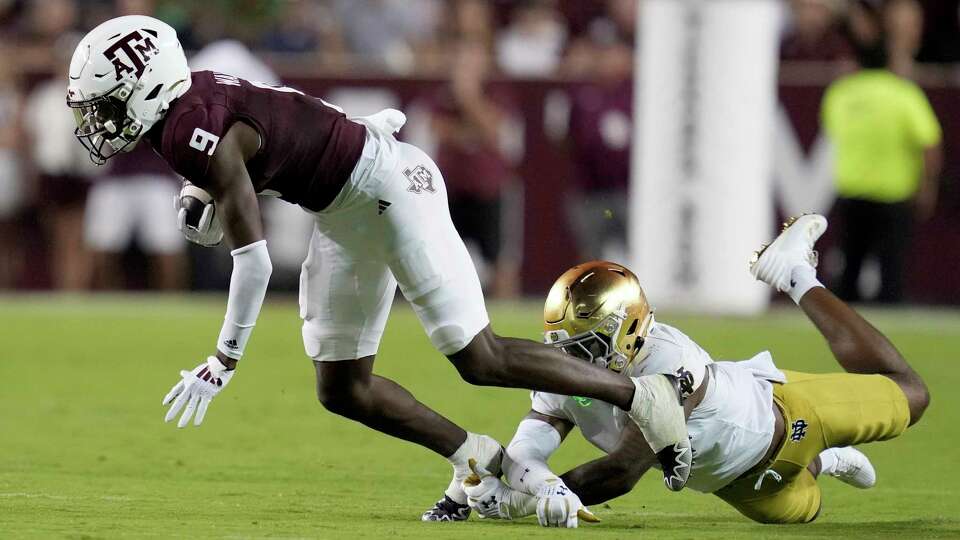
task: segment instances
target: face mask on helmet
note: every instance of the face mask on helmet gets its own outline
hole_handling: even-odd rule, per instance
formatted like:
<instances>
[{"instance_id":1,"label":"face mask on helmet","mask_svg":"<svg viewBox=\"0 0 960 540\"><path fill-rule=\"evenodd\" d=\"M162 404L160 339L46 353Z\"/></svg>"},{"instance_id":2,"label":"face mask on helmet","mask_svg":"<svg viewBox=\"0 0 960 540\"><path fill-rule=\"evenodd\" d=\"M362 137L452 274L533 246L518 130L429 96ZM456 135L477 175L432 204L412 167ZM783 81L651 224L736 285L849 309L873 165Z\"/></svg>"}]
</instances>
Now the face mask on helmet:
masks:
<instances>
[{"instance_id":1,"label":"face mask on helmet","mask_svg":"<svg viewBox=\"0 0 960 540\"><path fill-rule=\"evenodd\" d=\"M93 162L101 166L108 159L124 150L131 149L133 144L137 142L142 130L142 125L130 118L127 112L127 102L132 94L128 84L120 84L109 92L101 96L85 100L77 101L68 100L68 104L73 110L76 123L75 135L88 151Z\"/></svg>"},{"instance_id":2,"label":"face mask on helmet","mask_svg":"<svg viewBox=\"0 0 960 540\"><path fill-rule=\"evenodd\" d=\"M610 369L616 372L621 372L628 364L628 358L613 346L614 338L618 335L625 317L619 313L612 313L591 330L571 337L564 329L545 332L545 341L566 353L604 368Z\"/></svg>"}]
</instances>

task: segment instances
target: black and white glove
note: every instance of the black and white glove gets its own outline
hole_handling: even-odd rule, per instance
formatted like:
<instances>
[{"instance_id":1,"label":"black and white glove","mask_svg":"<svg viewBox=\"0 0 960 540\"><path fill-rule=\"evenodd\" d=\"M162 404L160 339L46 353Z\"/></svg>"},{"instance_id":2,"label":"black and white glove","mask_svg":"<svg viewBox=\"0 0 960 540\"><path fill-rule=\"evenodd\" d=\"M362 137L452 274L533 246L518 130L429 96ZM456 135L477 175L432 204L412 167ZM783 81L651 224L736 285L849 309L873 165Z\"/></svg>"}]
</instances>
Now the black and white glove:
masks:
<instances>
[{"instance_id":1,"label":"black and white glove","mask_svg":"<svg viewBox=\"0 0 960 540\"><path fill-rule=\"evenodd\" d=\"M187 240L205 247L212 247L221 243L223 236L222 228L216 213L213 197L203 189L185 181L176 202L178 228Z\"/></svg>"}]
</instances>

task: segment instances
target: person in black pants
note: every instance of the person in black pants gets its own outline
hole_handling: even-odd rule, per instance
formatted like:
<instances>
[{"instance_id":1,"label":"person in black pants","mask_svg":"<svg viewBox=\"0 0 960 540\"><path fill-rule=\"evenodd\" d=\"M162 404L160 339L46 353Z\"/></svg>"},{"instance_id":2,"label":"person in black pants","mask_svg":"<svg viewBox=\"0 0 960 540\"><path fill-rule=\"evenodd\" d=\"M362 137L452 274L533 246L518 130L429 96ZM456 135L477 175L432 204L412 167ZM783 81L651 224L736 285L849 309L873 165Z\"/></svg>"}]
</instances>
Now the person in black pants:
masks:
<instances>
[{"instance_id":1,"label":"person in black pants","mask_svg":"<svg viewBox=\"0 0 960 540\"><path fill-rule=\"evenodd\" d=\"M883 203L851 198L840 198L837 203L836 211L843 224L840 243L846 259L837 294L847 301L861 301L858 282L865 257L874 253L879 259L881 275L881 286L875 301L883 303L897 303L903 299L903 265L913 225L913 210L910 202L892 203Z\"/></svg>"}]
</instances>

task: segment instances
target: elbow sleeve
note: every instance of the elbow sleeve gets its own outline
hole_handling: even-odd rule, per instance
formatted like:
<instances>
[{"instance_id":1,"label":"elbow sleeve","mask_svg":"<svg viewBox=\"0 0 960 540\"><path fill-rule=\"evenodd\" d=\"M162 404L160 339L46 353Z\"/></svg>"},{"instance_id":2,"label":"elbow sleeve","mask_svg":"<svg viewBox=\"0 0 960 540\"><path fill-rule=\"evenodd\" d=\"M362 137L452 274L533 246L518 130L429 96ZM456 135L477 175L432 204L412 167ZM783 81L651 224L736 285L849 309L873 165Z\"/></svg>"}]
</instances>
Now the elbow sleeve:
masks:
<instances>
[{"instance_id":1,"label":"elbow sleeve","mask_svg":"<svg viewBox=\"0 0 960 540\"><path fill-rule=\"evenodd\" d=\"M526 419L519 424L517 431L507 449L508 464L505 468L507 475L508 483L514 489L535 495L548 480L559 478L548 468L547 461L552 454L559 447L561 440L559 432L551 425L540 420Z\"/></svg>"}]
</instances>

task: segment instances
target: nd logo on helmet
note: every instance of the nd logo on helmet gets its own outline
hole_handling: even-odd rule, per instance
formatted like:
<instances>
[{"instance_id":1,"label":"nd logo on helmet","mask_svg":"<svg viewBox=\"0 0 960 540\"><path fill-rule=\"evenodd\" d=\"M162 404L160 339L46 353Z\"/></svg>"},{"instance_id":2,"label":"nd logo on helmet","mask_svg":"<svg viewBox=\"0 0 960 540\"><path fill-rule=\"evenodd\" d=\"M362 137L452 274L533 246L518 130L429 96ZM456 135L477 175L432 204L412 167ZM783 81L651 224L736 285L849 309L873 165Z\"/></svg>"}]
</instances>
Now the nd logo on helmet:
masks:
<instances>
[{"instance_id":1,"label":"nd logo on helmet","mask_svg":"<svg viewBox=\"0 0 960 540\"><path fill-rule=\"evenodd\" d=\"M121 81L126 74L132 72L138 80L143 73L150 57L158 53L157 48L149 36L145 36L135 29L121 38L105 50L104 54L114 67L117 81ZM142 30L156 38L158 32L148 29ZM118 53L123 53L127 61L120 57Z\"/></svg>"}]
</instances>

